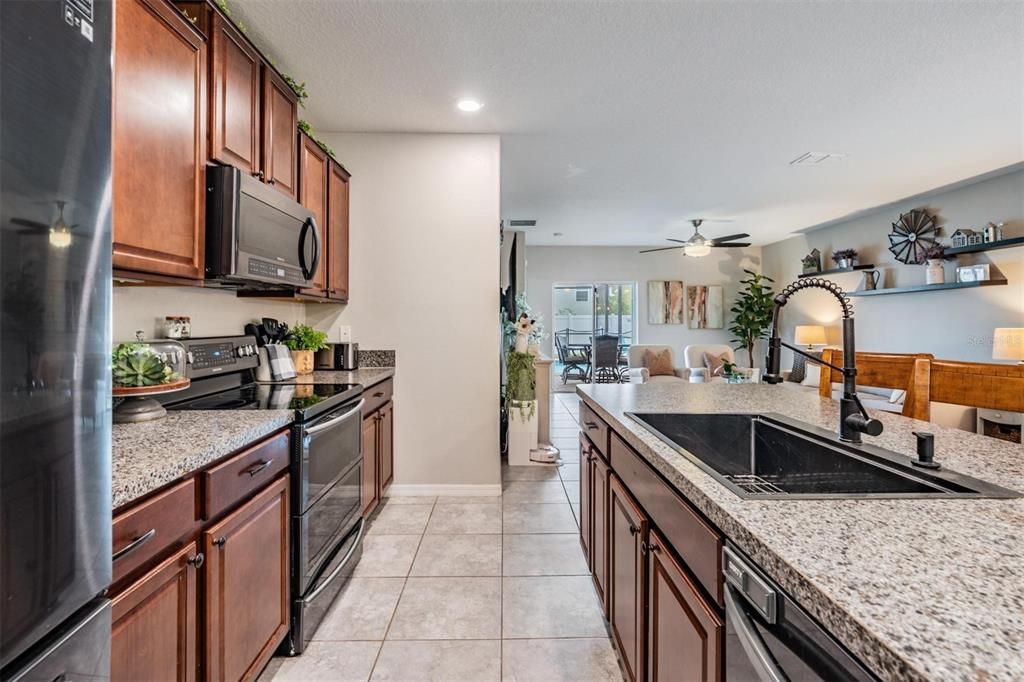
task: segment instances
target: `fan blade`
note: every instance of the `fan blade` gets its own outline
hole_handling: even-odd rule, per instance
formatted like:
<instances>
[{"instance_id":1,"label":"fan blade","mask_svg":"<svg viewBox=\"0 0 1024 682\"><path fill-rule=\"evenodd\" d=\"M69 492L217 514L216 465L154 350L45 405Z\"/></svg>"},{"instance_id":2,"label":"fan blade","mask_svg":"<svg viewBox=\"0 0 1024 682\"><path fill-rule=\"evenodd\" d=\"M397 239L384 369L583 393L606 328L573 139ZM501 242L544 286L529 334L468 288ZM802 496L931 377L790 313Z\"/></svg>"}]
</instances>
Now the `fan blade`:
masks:
<instances>
[{"instance_id":1,"label":"fan blade","mask_svg":"<svg viewBox=\"0 0 1024 682\"><path fill-rule=\"evenodd\" d=\"M734 243L727 243L723 244L715 243L710 244L711 247L716 248L748 247L752 244L748 242L736 242Z\"/></svg>"},{"instance_id":2,"label":"fan blade","mask_svg":"<svg viewBox=\"0 0 1024 682\"><path fill-rule=\"evenodd\" d=\"M750 235L746 233L738 233L736 234L728 235L723 237L713 238L711 241L718 243L720 243L737 239L748 238Z\"/></svg>"},{"instance_id":3,"label":"fan blade","mask_svg":"<svg viewBox=\"0 0 1024 682\"><path fill-rule=\"evenodd\" d=\"M679 243L682 244L686 244L687 242L686 240L682 240L670 238L666 238L667 242L668 241Z\"/></svg>"},{"instance_id":4,"label":"fan blade","mask_svg":"<svg viewBox=\"0 0 1024 682\"><path fill-rule=\"evenodd\" d=\"M12 218L10 222L13 224L49 232L50 226L46 224L22 218Z\"/></svg>"},{"instance_id":5,"label":"fan blade","mask_svg":"<svg viewBox=\"0 0 1024 682\"><path fill-rule=\"evenodd\" d=\"M674 246L672 247L665 247L652 249L644 250L639 251L639 253L648 253L669 250L685 249L685 246Z\"/></svg>"}]
</instances>

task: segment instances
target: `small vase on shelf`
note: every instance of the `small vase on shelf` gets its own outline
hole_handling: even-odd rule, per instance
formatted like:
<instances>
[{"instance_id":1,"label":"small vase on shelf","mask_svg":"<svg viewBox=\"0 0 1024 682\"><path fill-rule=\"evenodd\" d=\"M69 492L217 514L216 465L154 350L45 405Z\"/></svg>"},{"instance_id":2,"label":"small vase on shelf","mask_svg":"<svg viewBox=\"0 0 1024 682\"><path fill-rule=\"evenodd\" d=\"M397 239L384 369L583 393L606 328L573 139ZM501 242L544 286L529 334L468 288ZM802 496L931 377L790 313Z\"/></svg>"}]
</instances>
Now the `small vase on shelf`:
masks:
<instances>
[{"instance_id":1,"label":"small vase on shelf","mask_svg":"<svg viewBox=\"0 0 1024 682\"><path fill-rule=\"evenodd\" d=\"M930 259L927 261L926 272L926 284L931 285L944 283L944 261L941 259Z\"/></svg>"}]
</instances>

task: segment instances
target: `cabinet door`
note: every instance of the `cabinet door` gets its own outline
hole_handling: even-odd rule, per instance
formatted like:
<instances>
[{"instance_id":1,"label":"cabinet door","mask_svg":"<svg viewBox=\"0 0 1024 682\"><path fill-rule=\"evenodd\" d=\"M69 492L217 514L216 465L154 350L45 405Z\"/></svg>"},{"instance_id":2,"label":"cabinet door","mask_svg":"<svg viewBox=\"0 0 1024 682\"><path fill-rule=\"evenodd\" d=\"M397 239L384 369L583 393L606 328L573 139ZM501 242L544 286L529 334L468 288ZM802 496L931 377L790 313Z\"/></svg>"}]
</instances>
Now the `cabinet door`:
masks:
<instances>
[{"instance_id":1,"label":"cabinet door","mask_svg":"<svg viewBox=\"0 0 1024 682\"><path fill-rule=\"evenodd\" d=\"M298 150L297 126L298 122L298 106L297 97L292 89L268 66L264 65L262 71L263 77L262 92L262 169L264 173L264 180L286 195L293 198L297 198Z\"/></svg>"},{"instance_id":2,"label":"cabinet door","mask_svg":"<svg viewBox=\"0 0 1024 682\"><path fill-rule=\"evenodd\" d=\"M713 608L706 603L699 590L667 548L667 542L652 530L648 544L648 678L653 681L682 679L704 682L714 682L723 679L724 623Z\"/></svg>"},{"instance_id":3,"label":"cabinet door","mask_svg":"<svg viewBox=\"0 0 1024 682\"><path fill-rule=\"evenodd\" d=\"M259 176L261 171L259 154L261 89L260 84L261 58L246 38L216 11L212 11L210 34L211 53L210 158L237 167L244 172Z\"/></svg>"},{"instance_id":4,"label":"cabinet door","mask_svg":"<svg viewBox=\"0 0 1024 682\"><path fill-rule=\"evenodd\" d=\"M594 455L591 459L591 472L590 493L592 510L591 521L592 532L591 545L591 571L606 617L608 613L608 560L609 530L608 507L610 468L601 457Z\"/></svg>"},{"instance_id":5,"label":"cabinet door","mask_svg":"<svg viewBox=\"0 0 1024 682\"><path fill-rule=\"evenodd\" d=\"M328 194L328 239L329 249L327 259L327 283L328 295L331 299L343 301L349 300L349 173L339 164L331 160L330 167Z\"/></svg>"},{"instance_id":6,"label":"cabinet door","mask_svg":"<svg viewBox=\"0 0 1024 682\"><path fill-rule=\"evenodd\" d=\"M131 682L137 680L166 680L191 681L196 679L197 661L197 568L203 563L203 555L198 553L196 543L192 542L133 583L112 600L111 677L113 682Z\"/></svg>"},{"instance_id":7,"label":"cabinet door","mask_svg":"<svg viewBox=\"0 0 1024 682\"><path fill-rule=\"evenodd\" d=\"M320 146L305 134L299 134L299 202L314 214L320 240L319 261L310 288L301 290L305 293L321 296L326 296L327 268L328 254L331 247L327 231L329 158Z\"/></svg>"},{"instance_id":8,"label":"cabinet door","mask_svg":"<svg viewBox=\"0 0 1024 682\"><path fill-rule=\"evenodd\" d=\"M610 529L608 586L609 594L609 620L619 651L631 680L644 680L643 668L645 661L644 633L645 617L644 611L645 585L644 554L641 547L646 538L648 522L647 518L617 477L612 474L609 486L609 525Z\"/></svg>"},{"instance_id":9,"label":"cabinet door","mask_svg":"<svg viewBox=\"0 0 1024 682\"><path fill-rule=\"evenodd\" d=\"M579 437L580 497L580 516L578 520L579 524L581 546L589 569L593 571L591 550L592 538L592 519L593 513L591 495L591 462L593 456L589 442L582 432Z\"/></svg>"},{"instance_id":10,"label":"cabinet door","mask_svg":"<svg viewBox=\"0 0 1024 682\"><path fill-rule=\"evenodd\" d=\"M380 411L378 437L379 465L379 487L381 500L383 498L383 492L393 479L393 435L394 431L393 422L393 402L389 401Z\"/></svg>"},{"instance_id":11,"label":"cabinet door","mask_svg":"<svg viewBox=\"0 0 1024 682\"><path fill-rule=\"evenodd\" d=\"M117 269L197 279L203 274L206 140L206 43L179 11L163 0L124 0L116 3L114 64L113 131L113 267Z\"/></svg>"},{"instance_id":12,"label":"cabinet door","mask_svg":"<svg viewBox=\"0 0 1024 682\"><path fill-rule=\"evenodd\" d=\"M289 625L288 475L272 484L222 521L203 533L203 545L206 556L205 663L206 678L217 682L224 680L251 680L257 676L287 632Z\"/></svg>"},{"instance_id":13,"label":"cabinet door","mask_svg":"<svg viewBox=\"0 0 1024 682\"><path fill-rule=\"evenodd\" d=\"M377 485L378 467L378 418L379 412L375 412L363 419L362 441L362 478L361 495L363 514L364 518L368 517L376 506L379 500Z\"/></svg>"}]
</instances>

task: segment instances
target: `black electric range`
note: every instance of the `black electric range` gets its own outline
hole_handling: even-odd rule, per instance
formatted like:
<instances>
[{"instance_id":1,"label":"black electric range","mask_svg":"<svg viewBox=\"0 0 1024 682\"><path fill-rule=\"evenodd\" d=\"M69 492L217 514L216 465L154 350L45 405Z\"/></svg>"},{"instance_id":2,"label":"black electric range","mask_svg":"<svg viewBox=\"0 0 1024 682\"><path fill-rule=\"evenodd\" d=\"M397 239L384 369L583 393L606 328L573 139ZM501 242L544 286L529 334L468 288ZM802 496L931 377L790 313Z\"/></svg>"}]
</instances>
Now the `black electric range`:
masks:
<instances>
[{"instance_id":1,"label":"black electric range","mask_svg":"<svg viewBox=\"0 0 1024 682\"><path fill-rule=\"evenodd\" d=\"M312 383L298 379L286 382L256 382L255 370L259 365L259 354L255 337L243 336L184 340L190 386L186 390L162 397L167 410L293 410L295 418L291 428L290 498L291 516L291 618L289 633L278 652L292 656L302 652L361 556L362 521L362 384Z\"/></svg>"}]
</instances>

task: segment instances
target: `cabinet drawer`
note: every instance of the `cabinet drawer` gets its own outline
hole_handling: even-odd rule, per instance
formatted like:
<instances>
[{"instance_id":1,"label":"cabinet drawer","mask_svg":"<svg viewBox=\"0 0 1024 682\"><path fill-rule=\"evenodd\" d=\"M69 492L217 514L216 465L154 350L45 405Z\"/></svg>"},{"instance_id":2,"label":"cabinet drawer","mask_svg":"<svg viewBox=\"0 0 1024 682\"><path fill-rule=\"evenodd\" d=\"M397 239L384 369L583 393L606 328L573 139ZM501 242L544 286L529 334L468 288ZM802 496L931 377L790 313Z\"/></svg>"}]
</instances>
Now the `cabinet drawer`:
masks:
<instances>
[{"instance_id":1,"label":"cabinet drawer","mask_svg":"<svg viewBox=\"0 0 1024 682\"><path fill-rule=\"evenodd\" d=\"M228 509L251 493L263 487L270 482L281 472L288 468L290 456L290 438L287 430L231 457L226 461L202 473L203 495L202 513L204 520L209 520Z\"/></svg>"},{"instance_id":2,"label":"cabinet drawer","mask_svg":"<svg viewBox=\"0 0 1024 682\"><path fill-rule=\"evenodd\" d=\"M196 524L196 488L194 479L189 479L170 488L137 505L131 507L113 519L113 581L117 582L135 569L143 565L192 532Z\"/></svg>"},{"instance_id":3,"label":"cabinet drawer","mask_svg":"<svg viewBox=\"0 0 1024 682\"><path fill-rule=\"evenodd\" d=\"M646 463L617 434L611 434L611 466L630 492L651 517L652 522L661 532L703 587L720 605L724 605L722 587L721 559L722 537Z\"/></svg>"},{"instance_id":4,"label":"cabinet drawer","mask_svg":"<svg viewBox=\"0 0 1024 682\"><path fill-rule=\"evenodd\" d=\"M598 454L607 461L609 456L609 429L607 425L586 403L581 401L580 404L580 418L581 430L585 433L595 446Z\"/></svg>"},{"instance_id":5,"label":"cabinet drawer","mask_svg":"<svg viewBox=\"0 0 1024 682\"><path fill-rule=\"evenodd\" d=\"M379 409L391 399L393 394L393 379L389 378L377 384L367 388L363 393L363 397L366 402L363 408L363 416L368 415Z\"/></svg>"}]
</instances>

